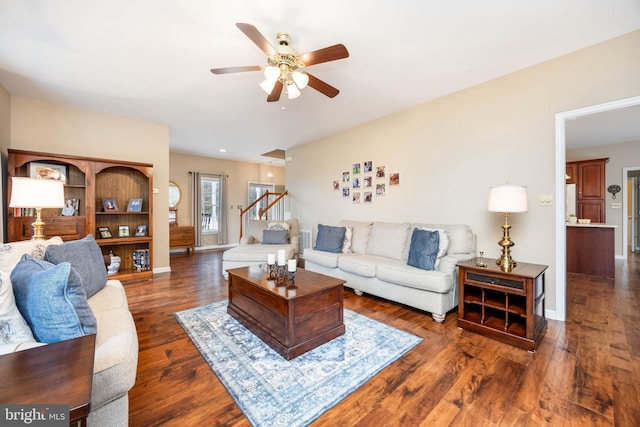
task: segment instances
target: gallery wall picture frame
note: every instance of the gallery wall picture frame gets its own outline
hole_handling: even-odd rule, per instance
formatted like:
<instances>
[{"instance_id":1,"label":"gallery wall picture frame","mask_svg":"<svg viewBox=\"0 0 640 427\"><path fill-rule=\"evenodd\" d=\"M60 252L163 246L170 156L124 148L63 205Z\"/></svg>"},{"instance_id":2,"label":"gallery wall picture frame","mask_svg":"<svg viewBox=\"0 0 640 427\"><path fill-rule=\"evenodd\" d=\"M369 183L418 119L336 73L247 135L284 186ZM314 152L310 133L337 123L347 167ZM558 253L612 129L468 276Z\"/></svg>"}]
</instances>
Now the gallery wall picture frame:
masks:
<instances>
[{"instance_id":1,"label":"gallery wall picture frame","mask_svg":"<svg viewBox=\"0 0 640 427\"><path fill-rule=\"evenodd\" d=\"M389 185L392 186L396 186L400 185L400 173L396 172L392 173L391 172L389 179Z\"/></svg>"},{"instance_id":2,"label":"gallery wall picture frame","mask_svg":"<svg viewBox=\"0 0 640 427\"><path fill-rule=\"evenodd\" d=\"M98 227L98 230L101 238L105 239L107 238L111 238L113 237L108 227Z\"/></svg>"},{"instance_id":3,"label":"gallery wall picture frame","mask_svg":"<svg viewBox=\"0 0 640 427\"><path fill-rule=\"evenodd\" d=\"M146 224L142 224L137 226L135 232L134 236L137 237L143 237L147 236L148 231L147 226Z\"/></svg>"},{"instance_id":4,"label":"gallery wall picture frame","mask_svg":"<svg viewBox=\"0 0 640 427\"><path fill-rule=\"evenodd\" d=\"M141 198L132 198L128 200L127 208L127 212L141 212L142 210L143 203L143 199Z\"/></svg>"},{"instance_id":5,"label":"gallery wall picture frame","mask_svg":"<svg viewBox=\"0 0 640 427\"><path fill-rule=\"evenodd\" d=\"M130 230L128 225L120 225L118 228L118 237L130 237Z\"/></svg>"},{"instance_id":6,"label":"gallery wall picture frame","mask_svg":"<svg viewBox=\"0 0 640 427\"><path fill-rule=\"evenodd\" d=\"M105 212L115 212L119 211L118 206L115 199L108 198L104 198L106 199L103 199L103 207Z\"/></svg>"},{"instance_id":7,"label":"gallery wall picture frame","mask_svg":"<svg viewBox=\"0 0 640 427\"><path fill-rule=\"evenodd\" d=\"M51 179L61 181L66 184L67 171L67 167L64 165L53 164L38 162L29 162L29 177L34 178Z\"/></svg>"}]
</instances>

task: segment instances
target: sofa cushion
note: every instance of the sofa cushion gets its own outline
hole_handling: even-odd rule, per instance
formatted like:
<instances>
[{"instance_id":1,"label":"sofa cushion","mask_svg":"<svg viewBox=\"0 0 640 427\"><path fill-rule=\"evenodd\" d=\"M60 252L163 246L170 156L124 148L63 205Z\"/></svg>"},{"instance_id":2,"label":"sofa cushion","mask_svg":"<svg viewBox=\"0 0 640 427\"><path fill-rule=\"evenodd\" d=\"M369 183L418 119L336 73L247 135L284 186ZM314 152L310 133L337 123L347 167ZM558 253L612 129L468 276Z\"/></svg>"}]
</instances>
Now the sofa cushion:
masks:
<instances>
[{"instance_id":1,"label":"sofa cushion","mask_svg":"<svg viewBox=\"0 0 640 427\"><path fill-rule=\"evenodd\" d=\"M107 270L103 256L100 248L91 234L79 240L65 242L60 245L54 245L47 247L45 254L44 259L54 264L58 264L62 262L69 262L79 275L85 287L87 297L91 297L106 285L107 277Z\"/></svg>"},{"instance_id":2,"label":"sofa cushion","mask_svg":"<svg viewBox=\"0 0 640 427\"><path fill-rule=\"evenodd\" d=\"M316 242L313 248L314 250L336 253L342 253L342 249L344 244L344 239L346 228L342 227L326 226L318 223L318 232L316 238Z\"/></svg>"},{"instance_id":3,"label":"sofa cushion","mask_svg":"<svg viewBox=\"0 0 640 427\"><path fill-rule=\"evenodd\" d=\"M305 262L311 262L325 267L332 268L338 268L338 260L342 254L315 250L311 248L305 248L303 255Z\"/></svg>"},{"instance_id":4,"label":"sofa cushion","mask_svg":"<svg viewBox=\"0 0 640 427\"><path fill-rule=\"evenodd\" d=\"M445 229L448 233L449 241L449 245L447 250L447 254L470 254L475 251L474 242L474 236L470 227L465 224L413 224L413 227L428 229Z\"/></svg>"},{"instance_id":5,"label":"sofa cushion","mask_svg":"<svg viewBox=\"0 0 640 427\"><path fill-rule=\"evenodd\" d=\"M377 268L377 278L383 281L403 286L440 293L449 293L454 282L450 274L446 274L436 270L425 270L410 266L402 261L388 260L379 264Z\"/></svg>"},{"instance_id":6,"label":"sofa cushion","mask_svg":"<svg viewBox=\"0 0 640 427\"><path fill-rule=\"evenodd\" d=\"M440 261L447 253L449 245L449 232L446 230L441 228L439 229L421 228L421 230L432 231L438 232L439 236L438 250L435 262L434 269L438 269L439 267Z\"/></svg>"},{"instance_id":7,"label":"sofa cushion","mask_svg":"<svg viewBox=\"0 0 640 427\"><path fill-rule=\"evenodd\" d=\"M264 244L288 244L288 239L289 231L285 229L275 230L268 229L263 231L263 235L262 242Z\"/></svg>"},{"instance_id":8,"label":"sofa cushion","mask_svg":"<svg viewBox=\"0 0 640 427\"><path fill-rule=\"evenodd\" d=\"M0 245L0 270L10 275L12 270L20 260L24 254L28 254L37 259L43 259L46 249L50 245L58 245L64 243L60 237L54 237L50 239L42 241L37 241L31 240L15 242Z\"/></svg>"},{"instance_id":9,"label":"sofa cushion","mask_svg":"<svg viewBox=\"0 0 640 427\"><path fill-rule=\"evenodd\" d=\"M238 246L227 250L223 253L223 261L246 262L267 262L267 255L276 253L278 249L285 250L285 259L292 259L297 257L297 247L291 244L283 245L272 245L253 244L249 245Z\"/></svg>"},{"instance_id":10,"label":"sofa cushion","mask_svg":"<svg viewBox=\"0 0 640 427\"><path fill-rule=\"evenodd\" d=\"M364 277L375 277L376 273L377 265L384 262L385 258L374 256L358 254L344 254L339 257L338 262L338 268L346 272L352 273Z\"/></svg>"},{"instance_id":11,"label":"sofa cushion","mask_svg":"<svg viewBox=\"0 0 640 427\"><path fill-rule=\"evenodd\" d=\"M372 226L365 254L370 255L379 256L399 260L403 259L409 238L410 228L410 223L394 223L374 222Z\"/></svg>"},{"instance_id":12,"label":"sofa cushion","mask_svg":"<svg viewBox=\"0 0 640 427\"><path fill-rule=\"evenodd\" d=\"M15 351L20 348L22 343L35 343L36 341L28 325L19 311L16 305L11 281L9 276L4 272L0 271L0 354Z\"/></svg>"},{"instance_id":13,"label":"sofa cushion","mask_svg":"<svg viewBox=\"0 0 640 427\"><path fill-rule=\"evenodd\" d=\"M439 250L439 231L429 231L415 228L412 234L407 264L411 266L425 270L434 270L437 257Z\"/></svg>"},{"instance_id":14,"label":"sofa cushion","mask_svg":"<svg viewBox=\"0 0 640 427\"><path fill-rule=\"evenodd\" d=\"M343 220L340 221L340 225L345 227L350 226L352 227L352 234L351 251L354 253L365 254L367 248L367 244L371 230L372 222L361 222L355 221Z\"/></svg>"},{"instance_id":15,"label":"sofa cushion","mask_svg":"<svg viewBox=\"0 0 640 427\"><path fill-rule=\"evenodd\" d=\"M55 265L43 260L38 260L25 253L12 272L11 279L16 300L16 304L30 327L36 339L41 342L51 343L95 333L97 329L96 320L88 304L85 289L77 272L66 262Z\"/></svg>"}]
</instances>

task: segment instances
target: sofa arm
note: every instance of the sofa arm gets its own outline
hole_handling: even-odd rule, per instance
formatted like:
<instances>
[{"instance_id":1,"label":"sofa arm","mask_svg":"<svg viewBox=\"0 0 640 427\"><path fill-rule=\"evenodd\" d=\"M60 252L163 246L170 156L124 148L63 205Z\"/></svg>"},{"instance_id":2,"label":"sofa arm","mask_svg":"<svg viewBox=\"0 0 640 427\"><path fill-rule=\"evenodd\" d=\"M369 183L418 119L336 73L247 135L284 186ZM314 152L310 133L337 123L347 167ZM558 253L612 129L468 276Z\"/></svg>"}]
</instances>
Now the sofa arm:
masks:
<instances>
[{"instance_id":1,"label":"sofa arm","mask_svg":"<svg viewBox=\"0 0 640 427\"><path fill-rule=\"evenodd\" d=\"M240 238L240 240L239 244L242 245L246 245L253 244L255 240L253 236L251 235L245 235Z\"/></svg>"},{"instance_id":2,"label":"sofa arm","mask_svg":"<svg viewBox=\"0 0 640 427\"><path fill-rule=\"evenodd\" d=\"M299 245L299 237L297 234L296 236L292 236L290 240L290 244L294 246L296 249L295 253L296 257L298 255L300 246Z\"/></svg>"}]
</instances>

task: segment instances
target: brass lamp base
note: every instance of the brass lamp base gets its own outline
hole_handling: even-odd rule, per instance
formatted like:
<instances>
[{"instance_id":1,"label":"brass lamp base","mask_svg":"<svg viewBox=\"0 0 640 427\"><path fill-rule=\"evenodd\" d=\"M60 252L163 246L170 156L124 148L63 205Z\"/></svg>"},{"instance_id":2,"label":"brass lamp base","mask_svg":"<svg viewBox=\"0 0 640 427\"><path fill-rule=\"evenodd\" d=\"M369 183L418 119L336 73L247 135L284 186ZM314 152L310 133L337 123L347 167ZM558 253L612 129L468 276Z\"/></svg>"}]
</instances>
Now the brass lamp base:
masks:
<instances>
[{"instance_id":1,"label":"brass lamp base","mask_svg":"<svg viewBox=\"0 0 640 427\"><path fill-rule=\"evenodd\" d=\"M45 224L42 220L41 216L41 212L42 208L36 208L36 221L31 224L33 228L34 232L31 240L38 241L45 240L44 229Z\"/></svg>"},{"instance_id":2,"label":"brass lamp base","mask_svg":"<svg viewBox=\"0 0 640 427\"><path fill-rule=\"evenodd\" d=\"M515 261L511 258L510 249L516 244L509 238L509 231L511 227L508 223L509 212L504 212L505 221L502 226L503 232L503 237L498 243L502 248L502 253L501 257L496 260L496 264L500 267L502 271L509 272L517 265Z\"/></svg>"}]
</instances>

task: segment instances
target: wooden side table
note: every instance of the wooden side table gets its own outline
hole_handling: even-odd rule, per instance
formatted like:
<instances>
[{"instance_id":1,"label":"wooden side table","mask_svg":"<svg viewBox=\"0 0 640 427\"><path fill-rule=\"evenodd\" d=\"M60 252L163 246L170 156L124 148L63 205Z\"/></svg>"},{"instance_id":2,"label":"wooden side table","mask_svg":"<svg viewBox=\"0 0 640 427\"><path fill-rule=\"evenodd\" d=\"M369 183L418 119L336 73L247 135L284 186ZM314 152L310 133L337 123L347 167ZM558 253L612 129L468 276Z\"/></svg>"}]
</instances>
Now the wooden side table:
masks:
<instances>
[{"instance_id":1,"label":"wooden side table","mask_svg":"<svg viewBox=\"0 0 640 427\"><path fill-rule=\"evenodd\" d=\"M70 411L69 416L71 425L86 426L86 419L90 411L95 345L95 334L77 338L0 356L0 402L4 404L62 404L69 405Z\"/></svg>"},{"instance_id":2,"label":"wooden side table","mask_svg":"<svg viewBox=\"0 0 640 427\"><path fill-rule=\"evenodd\" d=\"M479 259L475 259L459 263L459 303L457 324L460 328L478 333L533 352L540 342L546 330L545 305L545 271L549 266L517 262L517 266L510 272L503 272L493 259L485 259L486 267L475 266Z\"/></svg>"}]
</instances>

